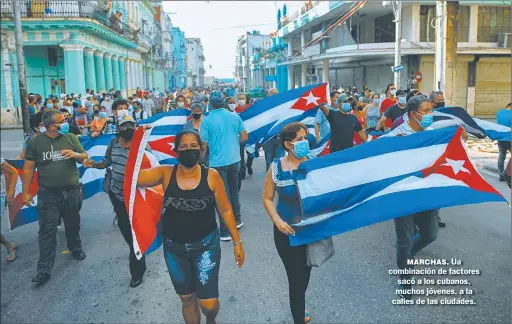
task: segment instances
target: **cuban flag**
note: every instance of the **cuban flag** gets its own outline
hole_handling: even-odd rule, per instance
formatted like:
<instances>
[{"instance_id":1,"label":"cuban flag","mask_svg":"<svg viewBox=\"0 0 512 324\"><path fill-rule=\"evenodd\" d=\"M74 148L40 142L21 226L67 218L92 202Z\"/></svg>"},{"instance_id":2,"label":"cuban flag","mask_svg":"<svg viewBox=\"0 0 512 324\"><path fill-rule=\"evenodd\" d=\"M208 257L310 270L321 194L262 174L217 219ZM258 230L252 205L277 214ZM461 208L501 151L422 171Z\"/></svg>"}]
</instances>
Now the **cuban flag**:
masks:
<instances>
[{"instance_id":1,"label":"cuban flag","mask_svg":"<svg viewBox=\"0 0 512 324\"><path fill-rule=\"evenodd\" d=\"M162 113L161 113L146 119L139 122L139 125L151 125L151 136L149 140L149 145L152 150L152 154L156 157L160 164L176 164L176 154L174 150L174 141L177 134L182 131L187 119L192 113L188 110L184 108Z\"/></svg>"},{"instance_id":2,"label":"cuban flag","mask_svg":"<svg viewBox=\"0 0 512 324\"><path fill-rule=\"evenodd\" d=\"M160 164L177 164L176 155L173 149L175 136L182 130L190 113L187 109L180 109L169 112L160 113L140 122L141 125L150 124L153 126L149 141L149 145L152 149L152 153ZM10 229L38 221L37 209L35 205L29 207L24 205L22 201L22 188L20 177L16 186L15 196L9 210ZM86 168L81 164L77 164L80 180L83 186L83 198L86 199L93 197L97 193L103 192L103 182L106 171L92 168ZM81 136L79 139L84 149L94 161L99 162L104 158L107 147L110 142L116 135L111 134L99 136L95 138L87 136ZM38 187L36 170L34 174L33 181L30 188L30 192L33 196L34 203L37 204L37 197ZM15 167L21 176L24 164L24 160L9 160L7 162Z\"/></svg>"},{"instance_id":3,"label":"cuban flag","mask_svg":"<svg viewBox=\"0 0 512 324\"><path fill-rule=\"evenodd\" d=\"M259 143L263 143L275 135L279 133L284 126L292 122L299 122L304 120L309 117L314 118L318 110L318 107L328 102L329 94L328 83L324 83L291 90L268 97L255 103L251 107L239 115L243 121L248 134L247 146Z\"/></svg>"},{"instance_id":4,"label":"cuban flag","mask_svg":"<svg viewBox=\"0 0 512 324\"><path fill-rule=\"evenodd\" d=\"M300 223L292 224L296 229L296 235L290 237L291 245L295 246L309 243L369 225L422 211L454 206L495 201L506 201L499 192L484 180L470 161L461 139L462 128L451 127L442 129L422 132L407 136L384 138L319 158L300 163L296 178L303 214Z\"/></svg>"},{"instance_id":5,"label":"cuban flag","mask_svg":"<svg viewBox=\"0 0 512 324\"><path fill-rule=\"evenodd\" d=\"M163 201L163 186L159 185L151 188L143 188L137 187L137 181L140 170L154 167L160 165L155 156L145 150L151 135L151 129L145 132L140 126L133 136L129 154L125 171L124 194L126 207L129 215L132 231L134 251L137 258L140 259L144 254L148 254L155 250L161 245L160 224L160 217Z\"/></svg>"},{"instance_id":6,"label":"cuban flag","mask_svg":"<svg viewBox=\"0 0 512 324\"><path fill-rule=\"evenodd\" d=\"M492 140L503 141L511 141L511 128L487 121L471 117L464 108L458 107L444 107L433 110L434 117L434 121L431 127L435 129L451 126L461 126L466 129L466 131L480 138L488 137Z\"/></svg>"}]
</instances>

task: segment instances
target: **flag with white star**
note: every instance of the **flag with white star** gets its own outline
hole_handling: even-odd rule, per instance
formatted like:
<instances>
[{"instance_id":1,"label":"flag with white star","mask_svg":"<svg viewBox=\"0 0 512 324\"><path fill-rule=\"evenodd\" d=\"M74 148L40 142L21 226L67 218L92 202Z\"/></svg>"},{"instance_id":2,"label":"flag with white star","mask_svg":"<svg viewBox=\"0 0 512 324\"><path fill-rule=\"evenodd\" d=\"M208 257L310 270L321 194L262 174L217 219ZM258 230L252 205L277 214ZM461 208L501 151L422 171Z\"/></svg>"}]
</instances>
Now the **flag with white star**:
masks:
<instances>
[{"instance_id":1,"label":"flag with white star","mask_svg":"<svg viewBox=\"0 0 512 324\"><path fill-rule=\"evenodd\" d=\"M455 206L488 202L506 202L505 198L481 176L468 157L461 138L462 128L450 127L442 129L420 132L406 136L381 138L368 143L301 163L295 177L301 200L302 218L298 223L292 224L296 229L296 235L290 238L291 245L302 245L379 222L428 210Z\"/></svg>"},{"instance_id":2,"label":"flag with white star","mask_svg":"<svg viewBox=\"0 0 512 324\"><path fill-rule=\"evenodd\" d=\"M328 83L323 83L290 90L271 96L257 102L240 114L249 136L247 143L249 145L258 143L262 143L279 133L284 126L293 122L300 122L305 121L315 116L320 106L327 103L330 96L329 91Z\"/></svg>"}]
</instances>

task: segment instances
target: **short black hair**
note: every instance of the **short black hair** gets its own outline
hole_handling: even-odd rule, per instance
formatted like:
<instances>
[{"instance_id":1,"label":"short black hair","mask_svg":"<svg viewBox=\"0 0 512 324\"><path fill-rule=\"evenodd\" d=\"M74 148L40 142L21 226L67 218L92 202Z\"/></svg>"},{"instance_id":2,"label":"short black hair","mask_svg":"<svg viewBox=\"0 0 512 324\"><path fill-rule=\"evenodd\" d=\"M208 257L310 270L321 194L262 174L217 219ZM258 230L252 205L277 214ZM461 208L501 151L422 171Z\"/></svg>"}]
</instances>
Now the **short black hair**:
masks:
<instances>
[{"instance_id":1,"label":"short black hair","mask_svg":"<svg viewBox=\"0 0 512 324\"><path fill-rule=\"evenodd\" d=\"M200 147L202 147L202 143L201 139L199 135L196 131L192 130L184 130L182 131L176 135L175 140L174 151L177 152L178 152L178 148L181 142L182 137L186 135L194 135Z\"/></svg>"},{"instance_id":2,"label":"short black hair","mask_svg":"<svg viewBox=\"0 0 512 324\"><path fill-rule=\"evenodd\" d=\"M340 95L341 93L338 91L332 91L330 94L330 98L334 98L336 94Z\"/></svg>"},{"instance_id":3,"label":"short black hair","mask_svg":"<svg viewBox=\"0 0 512 324\"><path fill-rule=\"evenodd\" d=\"M38 129L40 124L42 123L42 119L44 112L40 111L34 115L30 117L29 122L32 129L34 130Z\"/></svg>"},{"instance_id":4,"label":"short black hair","mask_svg":"<svg viewBox=\"0 0 512 324\"><path fill-rule=\"evenodd\" d=\"M407 94L408 93L404 90L398 90L396 94L397 98L399 96L406 96Z\"/></svg>"},{"instance_id":5,"label":"short black hair","mask_svg":"<svg viewBox=\"0 0 512 324\"><path fill-rule=\"evenodd\" d=\"M79 102L75 101L72 103L73 108L78 108L81 104Z\"/></svg>"},{"instance_id":6,"label":"short black hair","mask_svg":"<svg viewBox=\"0 0 512 324\"><path fill-rule=\"evenodd\" d=\"M423 95L418 95L411 97L407 103L407 112L409 113L413 111L417 112L421 106L424 102L431 102L427 96Z\"/></svg>"},{"instance_id":7,"label":"short black hair","mask_svg":"<svg viewBox=\"0 0 512 324\"><path fill-rule=\"evenodd\" d=\"M64 108L63 108L59 110L60 112L65 113L69 113L68 109Z\"/></svg>"},{"instance_id":8,"label":"short black hair","mask_svg":"<svg viewBox=\"0 0 512 324\"><path fill-rule=\"evenodd\" d=\"M118 100L114 101L113 105L112 106L112 110L117 110L118 108L118 106L122 105L126 105L128 107L129 104L128 104L127 100L123 99Z\"/></svg>"},{"instance_id":9,"label":"short black hair","mask_svg":"<svg viewBox=\"0 0 512 324\"><path fill-rule=\"evenodd\" d=\"M184 95L180 94L181 95L176 96L175 101L176 101L181 98L185 101L186 101L186 99Z\"/></svg>"},{"instance_id":10,"label":"short black hair","mask_svg":"<svg viewBox=\"0 0 512 324\"><path fill-rule=\"evenodd\" d=\"M407 95L406 99L408 102L410 98L417 95L422 95L422 93L417 89L412 89Z\"/></svg>"},{"instance_id":11,"label":"short black hair","mask_svg":"<svg viewBox=\"0 0 512 324\"><path fill-rule=\"evenodd\" d=\"M308 129L306 125L300 122L294 122L284 126L279 135L281 147L282 146L286 151L287 149L284 144L287 141L291 141L297 137L297 133L302 129L307 133L308 133Z\"/></svg>"}]
</instances>

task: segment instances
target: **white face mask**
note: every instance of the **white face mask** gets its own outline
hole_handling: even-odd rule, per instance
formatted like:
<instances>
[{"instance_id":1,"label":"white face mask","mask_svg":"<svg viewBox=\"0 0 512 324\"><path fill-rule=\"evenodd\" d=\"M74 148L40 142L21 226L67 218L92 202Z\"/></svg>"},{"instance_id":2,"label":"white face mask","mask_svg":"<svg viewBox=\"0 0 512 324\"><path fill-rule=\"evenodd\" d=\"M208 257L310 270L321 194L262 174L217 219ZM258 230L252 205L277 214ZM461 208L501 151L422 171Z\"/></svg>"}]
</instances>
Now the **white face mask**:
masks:
<instances>
[{"instance_id":1,"label":"white face mask","mask_svg":"<svg viewBox=\"0 0 512 324\"><path fill-rule=\"evenodd\" d=\"M183 108L185 105L185 103L181 101L179 102L177 102L177 106L181 108Z\"/></svg>"},{"instance_id":2,"label":"white face mask","mask_svg":"<svg viewBox=\"0 0 512 324\"><path fill-rule=\"evenodd\" d=\"M42 133L46 132L46 128L43 126L39 128L39 132Z\"/></svg>"},{"instance_id":3,"label":"white face mask","mask_svg":"<svg viewBox=\"0 0 512 324\"><path fill-rule=\"evenodd\" d=\"M238 101L239 106L245 106L246 102L246 101L242 99Z\"/></svg>"},{"instance_id":4,"label":"white face mask","mask_svg":"<svg viewBox=\"0 0 512 324\"><path fill-rule=\"evenodd\" d=\"M230 111L234 111L236 105L234 104L228 104L228 107Z\"/></svg>"}]
</instances>

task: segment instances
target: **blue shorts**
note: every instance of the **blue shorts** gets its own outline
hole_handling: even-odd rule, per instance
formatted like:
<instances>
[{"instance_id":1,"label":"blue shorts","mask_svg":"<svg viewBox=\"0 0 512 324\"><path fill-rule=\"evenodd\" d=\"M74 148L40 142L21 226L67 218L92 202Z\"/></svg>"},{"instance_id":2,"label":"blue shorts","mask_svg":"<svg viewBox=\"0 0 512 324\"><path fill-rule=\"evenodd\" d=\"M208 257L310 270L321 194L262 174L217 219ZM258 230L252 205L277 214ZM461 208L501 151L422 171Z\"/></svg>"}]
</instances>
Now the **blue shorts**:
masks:
<instances>
[{"instance_id":1,"label":"blue shorts","mask_svg":"<svg viewBox=\"0 0 512 324\"><path fill-rule=\"evenodd\" d=\"M163 247L165 259L175 291L179 295L188 295L196 292L197 299L211 299L219 297L218 286L218 280L221 257L220 238L218 229L196 242L183 244L174 242L167 237L163 237Z\"/></svg>"}]
</instances>

